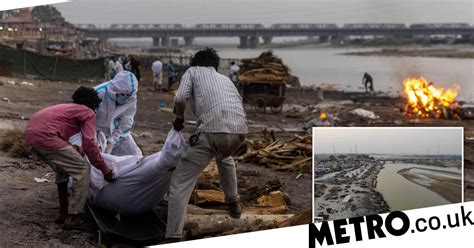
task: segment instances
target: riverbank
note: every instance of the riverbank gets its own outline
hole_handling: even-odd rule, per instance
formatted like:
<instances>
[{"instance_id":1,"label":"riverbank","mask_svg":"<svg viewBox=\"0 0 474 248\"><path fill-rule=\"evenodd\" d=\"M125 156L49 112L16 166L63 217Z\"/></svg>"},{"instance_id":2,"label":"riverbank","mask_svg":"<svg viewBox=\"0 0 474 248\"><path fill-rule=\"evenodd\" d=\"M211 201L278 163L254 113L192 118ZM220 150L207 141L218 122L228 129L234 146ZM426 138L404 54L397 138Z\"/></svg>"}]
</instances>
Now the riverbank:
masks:
<instances>
[{"instance_id":1,"label":"riverbank","mask_svg":"<svg viewBox=\"0 0 474 248\"><path fill-rule=\"evenodd\" d=\"M316 177L315 178L315 188L314 211L316 219L331 220L340 219L375 214L380 214L390 212L390 208L380 193L376 190L378 173L383 169L383 165L369 158L365 158L356 163L350 164L355 159L350 157L346 159L337 161L336 165L332 164L315 164L315 170L317 166L323 167L332 166L345 166L343 170Z\"/></svg>"},{"instance_id":2,"label":"riverbank","mask_svg":"<svg viewBox=\"0 0 474 248\"><path fill-rule=\"evenodd\" d=\"M458 203L462 201L462 188L461 175L456 173L444 171L433 169L428 169L416 167L412 167L399 170L397 173L401 175L406 179L418 185L425 187L441 196L452 203ZM459 179L455 179L456 176L459 176Z\"/></svg>"}]
</instances>

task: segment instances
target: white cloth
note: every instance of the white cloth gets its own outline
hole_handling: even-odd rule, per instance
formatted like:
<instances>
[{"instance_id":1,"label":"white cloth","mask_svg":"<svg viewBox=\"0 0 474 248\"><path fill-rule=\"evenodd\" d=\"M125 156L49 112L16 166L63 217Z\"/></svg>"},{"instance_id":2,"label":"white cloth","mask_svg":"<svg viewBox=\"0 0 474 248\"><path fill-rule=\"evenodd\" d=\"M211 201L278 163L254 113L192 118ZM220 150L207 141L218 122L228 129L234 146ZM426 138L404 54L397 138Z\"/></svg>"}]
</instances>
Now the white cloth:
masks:
<instances>
[{"instance_id":1,"label":"white cloth","mask_svg":"<svg viewBox=\"0 0 474 248\"><path fill-rule=\"evenodd\" d=\"M157 60L152 63L153 81L153 83L156 84L161 85L162 83L162 63L158 60Z\"/></svg>"},{"instance_id":2,"label":"white cloth","mask_svg":"<svg viewBox=\"0 0 474 248\"><path fill-rule=\"evenodd\" d=\"M145 157L137 156L117 156L101 153L106 162L112 167L115 173L116 181L111 184L105 181L101 172L91 165L91 179L89 187L89 200L94 204L106 209L125 214L137 214L149 210L163 199L164 195L168 192L172 174L178 163L182 153L186 148L186 143L181 133L172 129L168 134L167 138L161 151ZM70 144L81 145L81 135L80 133L70 138ZM100 147L101 140L100 135L97 139Z\"/></svg>"},{"instance_id":3,"label":"white cloth","mask_svg":"<svg viewBox=\"0 0 474 248\"><path fill-rule=\"evenodd\" d=\"M186 146L185 140L180 132L172 130L169 133L162 150L147 157L129 156L119 157L106 154L103 155L107 163L111 164L115 171L117 180L113 183L107 183L103 178L101 172L93 167L91 169L90 199L97 206L123 214L138 214L151 209L162 200L164 196L169 190L171 177Z\"/></svg>"},{"instance_id":4,"label":"white cloth","mask_svg":"<svg viewBox=\"0 0 474 248\"><path fill-rule=\"evenodd\" d=\"M111 80L94 87L102 101L97 111L96 118L96 122L97 130L104 133L109 143L114 144L114 150L112 154L119 155L142 155L141 151L133 140L130 134L134 121L137 105L137 100L138 82L133 73L127 71L123 71L116 74L116 76ZM128 100L125 104L119 105L116 104L116 98L118 94L122 94L129 95ZM120 149L119 146L125 146Z\"/></svg>"}]
</instances>

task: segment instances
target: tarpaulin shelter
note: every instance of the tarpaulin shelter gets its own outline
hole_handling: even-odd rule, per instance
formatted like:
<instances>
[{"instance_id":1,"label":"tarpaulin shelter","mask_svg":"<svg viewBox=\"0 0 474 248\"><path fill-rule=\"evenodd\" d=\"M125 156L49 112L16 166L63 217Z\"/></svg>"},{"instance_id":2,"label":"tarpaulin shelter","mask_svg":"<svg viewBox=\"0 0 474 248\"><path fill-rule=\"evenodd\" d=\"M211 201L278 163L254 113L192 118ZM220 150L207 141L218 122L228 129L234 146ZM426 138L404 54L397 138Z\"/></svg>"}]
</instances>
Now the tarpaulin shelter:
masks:
<instances>
[{"instance_id":1,"label":"tarpaulin shelter","mask_svg":"<svg viewBox=\"0 0 474 248\"><path fill-rule=\"evenodd\" d=\"M105 71L104 58L94 59L86 59L76 60L58 56L48 56L42 55L28 51L8 48L0 48L0 61L10 61L12 64L14 74L25 75L31 75L46 79L70 81L95 80L99 81L104 79Z\"/></svg>"}]
</instances>

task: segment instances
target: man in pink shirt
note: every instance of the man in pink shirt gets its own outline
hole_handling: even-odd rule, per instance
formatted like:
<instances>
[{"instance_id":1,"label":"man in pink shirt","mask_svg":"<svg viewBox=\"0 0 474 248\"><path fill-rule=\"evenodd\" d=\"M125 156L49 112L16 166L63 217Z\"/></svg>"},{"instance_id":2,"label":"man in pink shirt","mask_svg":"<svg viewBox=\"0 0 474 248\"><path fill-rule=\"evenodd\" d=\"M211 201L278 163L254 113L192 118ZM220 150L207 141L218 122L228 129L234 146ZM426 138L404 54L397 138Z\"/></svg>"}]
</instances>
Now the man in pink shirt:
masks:
<instances>
[{"instance_id":1,"label":"man in pink shirt","mask_svg":"<svg viewBox=\"0 0 474 248\"><path fill-rule=\"evenodd\" d=\"M81 87L75 91L72 97L73 103L60 104L43 109L34 114L30 119L25 131L26 145L30 147L33 153L50 165L52 169L56 172L56 182L58 190L60 209L60 215L56 222L72 227L80 227L84 222L80 214L83 210L87 199L90 176L90 165L83 156L85 154L92 165L101 171L106 181L111 182L115 181L114 174L111 168L100 155L100 150L95 142L96 124L96 116L95 111L101 102L94 88ZM82 133L82 147L73 147L67 142L71 136L80 132ZM73 185L69 200L67 197L68 176L73 177Z\"/></svg>"}]
</instances>

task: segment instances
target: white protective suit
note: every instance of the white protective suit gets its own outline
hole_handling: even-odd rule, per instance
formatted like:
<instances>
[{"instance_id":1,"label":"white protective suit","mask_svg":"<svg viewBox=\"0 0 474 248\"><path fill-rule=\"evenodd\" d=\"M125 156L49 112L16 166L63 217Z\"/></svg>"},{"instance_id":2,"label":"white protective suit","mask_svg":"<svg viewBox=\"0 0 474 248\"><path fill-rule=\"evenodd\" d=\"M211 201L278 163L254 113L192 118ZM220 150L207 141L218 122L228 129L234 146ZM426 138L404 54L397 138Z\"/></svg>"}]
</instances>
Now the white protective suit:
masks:
<instances>
[{"instance_id":1,"label":"white protective suit","mask_svg":"<svg viewBox=\"0 0 474 248\"><path fill-rule=\"evenodd\" d=\"M105 160L114 170L116 181L112 183L105 182L102 172L91 165L91 179L89 189L89 199L93 204L108 210L123 214L139 214L152 209L158 203L162 200L165 194L169 191L171 176L178 163L182 153L186 147L185 141L181 133L172 129L168 134L167 138L161 151L145 157L129 155L121 157L103 153L101 154ZM80 133L70 138L70 143L80 146L82 141ZM107 141L98 135L98 143L100 147Z\"/></svg>"},{"instance_id":2,"label":"white protective suit","mask_svg":"<svg viewBox=\"0 0 474 248\"><path fill-rule=\"evenodd\" d=\"M108 142L114 146L111 154L120 156L125 155L135 155L142 156L142 152L133 139L130 133L133 125L137 107L137 100L138 82L133 73L127 71L123 71L116 74L116 76L111 80L94 87L102 101L97 111L96 118L96 122L97 130L105 134ZM118 94L124 94L129 95L127 102L121 105L117 105L116 101Z\"/></svg>"}]
</instances>

